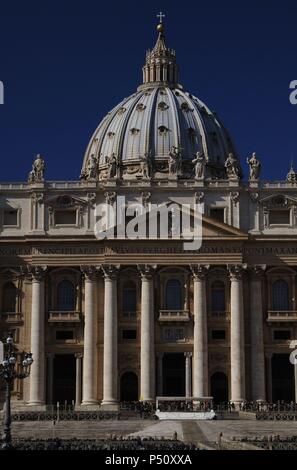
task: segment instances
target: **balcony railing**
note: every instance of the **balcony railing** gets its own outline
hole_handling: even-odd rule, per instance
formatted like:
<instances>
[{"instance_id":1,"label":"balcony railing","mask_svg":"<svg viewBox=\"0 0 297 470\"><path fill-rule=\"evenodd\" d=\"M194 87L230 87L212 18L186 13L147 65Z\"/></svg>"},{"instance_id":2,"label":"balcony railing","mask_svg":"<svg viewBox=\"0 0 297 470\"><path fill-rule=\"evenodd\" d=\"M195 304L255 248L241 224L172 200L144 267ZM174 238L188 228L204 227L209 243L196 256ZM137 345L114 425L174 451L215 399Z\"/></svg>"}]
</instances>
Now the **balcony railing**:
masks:
<instances>
[{"instance_id":1,"label":"balcony railing","mask_svg":"<svg viewBox=\"0 0 297 470\"><path fill-rule=\"evenodd\" d=\"M123 313L122 311L121 318L123 320L127 320L132 321L137 319L140 318L140 312L138 311L124 311Z\"/></svg>"},{"instance_id":2,"label":"balcony railing","mask_svg":"<svg viewBox=\"0 0 297 470\"><path fill-rule=\"evenodd\" d=\"M23 317L21 313L9 312L4 312L0 314L0 320L3 320L8 323L18 323L22 321Z\"/></svg>"},{"instance_id":3,"label":"balcony railing","mask_svg":"<svg viewBox=\"0 0 297 470\"><path fill-rule=\"evenodd\" d=\"M80 312L76 311L50 311L49 313L48 322L80 322L81 320L81 316Z\"/></svg>"},{"instance_id":4,"label":"balcony railing","mask_svg":"<svg viewBox=\"0 0 297 470\"><path fill-rule=\"evenodd\" d=\"M190 315L189 311L185 310L160 310L159 313L159 321L163 322L169 321L173 321L186 322L190 321Z\"/></svg>"},{"instance_id":5,"label":"balcony railing","mask_svg":"<svg viewBox=\"0 0 297 470\"><path fill-rule=\"evenodd\" d=\"M228 320L230 319L230 315L229 312L223 311L211 311L209 315L210 315L211 319L215 319Z\"/></svg>"},{"instance_id":6,"label":"balcony railing","mask_svg":"<svg viewBox=\"0 0 297 470\"><path fill-rule=\"evenodd\" d=\"M268 315L267 320L269 322L293 322L297 321L297 311L292 310L290 311L268 311Z\"/></svg>"}]
</instances>

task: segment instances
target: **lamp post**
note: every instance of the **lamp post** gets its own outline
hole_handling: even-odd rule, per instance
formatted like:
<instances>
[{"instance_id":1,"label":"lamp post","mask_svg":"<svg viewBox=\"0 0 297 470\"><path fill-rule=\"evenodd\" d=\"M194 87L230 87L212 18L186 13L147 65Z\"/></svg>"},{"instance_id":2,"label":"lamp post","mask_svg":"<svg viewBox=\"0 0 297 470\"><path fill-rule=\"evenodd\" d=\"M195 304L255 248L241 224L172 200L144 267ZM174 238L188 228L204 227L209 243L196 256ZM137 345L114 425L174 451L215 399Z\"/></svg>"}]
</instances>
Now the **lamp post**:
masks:
<instances>
[{"instance_id":1,"label":"lamp post","mask_svg":"<svg viewBox=\"0 0 297 470\"><path fill-rule=\"evenodd\" d=\"M2 377L6 383L4 422L4 433L2 439L2 449L7 450L11 449L12 446L11 441L11 392L13 383L16 378L23 379L29 376L30 372L30 368L33 361L31 353L23 353L23 359L18 369L16 367L17 358L15 353L13 350L13 339L12 334L9 334L6 340L7 350L4 356L4 360L0 365L0 377Z\"/></svg>"}]
</instances>

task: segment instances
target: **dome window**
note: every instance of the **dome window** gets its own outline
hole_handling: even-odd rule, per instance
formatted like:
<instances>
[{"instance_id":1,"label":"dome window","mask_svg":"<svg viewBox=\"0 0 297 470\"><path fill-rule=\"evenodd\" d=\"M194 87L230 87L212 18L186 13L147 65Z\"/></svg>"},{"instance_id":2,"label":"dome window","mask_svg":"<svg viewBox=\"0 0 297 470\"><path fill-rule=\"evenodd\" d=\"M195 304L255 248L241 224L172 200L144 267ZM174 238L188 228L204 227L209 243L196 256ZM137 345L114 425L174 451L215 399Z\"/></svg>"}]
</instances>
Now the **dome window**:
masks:
<instances>
[{"instance_id":1,"label":"dome window","mask_svg":"<svg viewBox=\"0 0 297 470\"><path fill-rule=\"evenodd\" d=\"M125 107L121 107L118 111L118 114L121 115L125 113L126 112L126 108Z\"/></svg>"},{"instance_id":2,"label":"dome window","mask_svg":"<svg viewBox=\"0 0 297 470\"><path fill-rule=\"evenodd\" d=\"M165 135L166 135L169 129L165 126L159 126L158 130L159 130L160 135L164 136Z\"/></svg>"},{"instance_id":3,"label":"dome window","mask_svg":"<svg viewBox=\"0 0 297 470\"><path fill-rule=\"evenodd\" d=\"M196 132L194 128L188 128L187 130L190 141L193 146L195 142L195 140Z\"/></svg>"},{"instance_id":4,"label":"dome window","mask_svg":"<svg viewBox=\"0 0 297 470\"><path fill-rule=\"evenodd\" d=\"M181 104L181 109L186 112L189 112L190 110L188 103L184 102Z\"/></svg>"},{"instance_id":5,"label":"dome window","mask_svg":"<svg viewBox=\"0 0 297 470\"><path fill-rule=\"evenodd\" d=\"M158 109L162 111L164 111L168 109L169 107L166 103L162 101L162 103L161 101L158 105Z\"/></svg>"},{"instance_id":6,"label":"dome window","mask_svg":"<svg viewBox=\"0 0 297 470\"><path fill-rule=\"evenodd\" d=\"M113 138L115 135L115 133L113 132L108 132L108 134L107 134L109 138Z\"/></svg>"},{"instance_id":7,"label":"dome window","mask_svg":"<svg viewBox=\"0 0 297 470\"><path fill-rule=\"evenodd\" d=\"M140 130L136 128L132 128L130 131L132 135L136 135L139 134Z\"/></svg>"},{"instance_id":8,"label":"dome window","mask_svg":"<svg viewBox=\"0 0 297 470\"><path fill-rule=\"evenodd\" d=\"M138 105L137 103L136 110L140 112L141 112L145 110L146 108L146 107L143 103L139 103Z\"/></svg>"}]
</instances>

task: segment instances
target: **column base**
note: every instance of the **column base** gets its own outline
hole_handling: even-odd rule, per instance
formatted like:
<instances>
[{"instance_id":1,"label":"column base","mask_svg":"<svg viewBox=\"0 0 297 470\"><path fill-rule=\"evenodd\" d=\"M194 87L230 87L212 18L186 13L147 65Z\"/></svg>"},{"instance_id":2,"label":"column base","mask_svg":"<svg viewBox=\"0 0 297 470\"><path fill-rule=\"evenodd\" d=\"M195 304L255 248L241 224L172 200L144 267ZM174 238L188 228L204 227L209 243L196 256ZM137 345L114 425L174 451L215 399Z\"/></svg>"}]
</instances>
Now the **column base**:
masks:
<instances>
[{"instance_id":1,"label":"column base","mask_svg":"<svg viewBox=\"0 0 297 470\"><path fill-rule=\"evenodd\" d=\"M75 405L75 411L100 411L100 406L98 402L91 404L85 404L83 403L79 405Z\"/></svg>"},{"instance_id":2,"label":"column base","mask_svg":"<svg viewBox=\"0 0 297 470\"><path fill-rule=\"evenodd\" d=\"M95 400L96 399L92 400L88 400L82 401L82 404L81 402L80 406L94 406L99 405L99 400Z\"/></svg>"},{"instance_id":3,"label":"column base","mask_svg":"<svg viewBox=\"0 0 297 470\"><path fill-rule=\"evenodd\" d=\"M118 402L114 401L103 400L101 404L101 410L106 411L119 411L120 404Z\"/></svg>"}]
</instances>

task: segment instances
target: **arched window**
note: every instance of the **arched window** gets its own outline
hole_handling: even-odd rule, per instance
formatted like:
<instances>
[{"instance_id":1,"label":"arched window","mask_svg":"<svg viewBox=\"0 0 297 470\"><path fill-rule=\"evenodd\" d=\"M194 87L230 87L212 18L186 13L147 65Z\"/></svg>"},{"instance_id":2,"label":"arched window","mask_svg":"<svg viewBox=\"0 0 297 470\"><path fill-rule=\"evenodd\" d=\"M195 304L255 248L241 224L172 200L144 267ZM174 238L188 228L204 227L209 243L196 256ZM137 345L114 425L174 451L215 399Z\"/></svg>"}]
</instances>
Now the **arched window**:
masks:
<instances>
[{"instance_id":1,"label":"arched window","mask_svg":"<svg viewBox=\"0 0 297 470\"><path fill-rule=\"evenodd\" d=\"M76 307L76 300L75 287L73 283L71 281L67 280L63 280L58 284L57 293L57 309L63 311L75 311Z\"/></svg>"},{"instance_id":2,"label":"arched window","mask_svg":"<svg viewBox=\"0 0 297 470\"><path fill-rule=\"evenodd\" d=\"M225 286L223 282L221 281L216 281L212 283L211 288L211 311L214 312L224 312L226 311L225 290Z\"/></svg>"},{"instance_id":3,"label":"arched window","mask_svg":"<svg viewBox=\"0 0 297 470\"><path fill-rule=\"evenodd\" d=\"M182 310L183 308L182 290L182 286L180 281L176 279L172 279L167 282L166 287L166 309L169 310Z\"/></svg>"},{"instance_id":4,"label":"arched window","mask_svg":"<svg viewBox=\"0 0 297 470\"><path fill-rule=\"evenodd\" d=\"M278 280L273 283L272 290L272 298L273 310L276 311L287 311L290 309L289 294L289 288L288 283L284 280Z\"/></svg>"},{"instance_id":5,"label":"arched window","mask_svg":"<svg viewBox=\"0 0 297 470\"><path fill-rule=\"evenodd\" d=\"M136 286L134 282L126 282L123 287L122 309L123 312L136 312L137 307L137 303Z\"/></svg>"},{"instance_id":6,"label":"arched window","mask_svg":"<svg viewBox=\"0 0 297 470\"><path fill-rule=\"evenodd\" d=\"M3 312L6 313L15 313L16 311L17 292L17 288L15 286L12 282L8 282L4 284L2 294L2 300L3 298L2 304Z\"/></svg>"}]
</instances>

